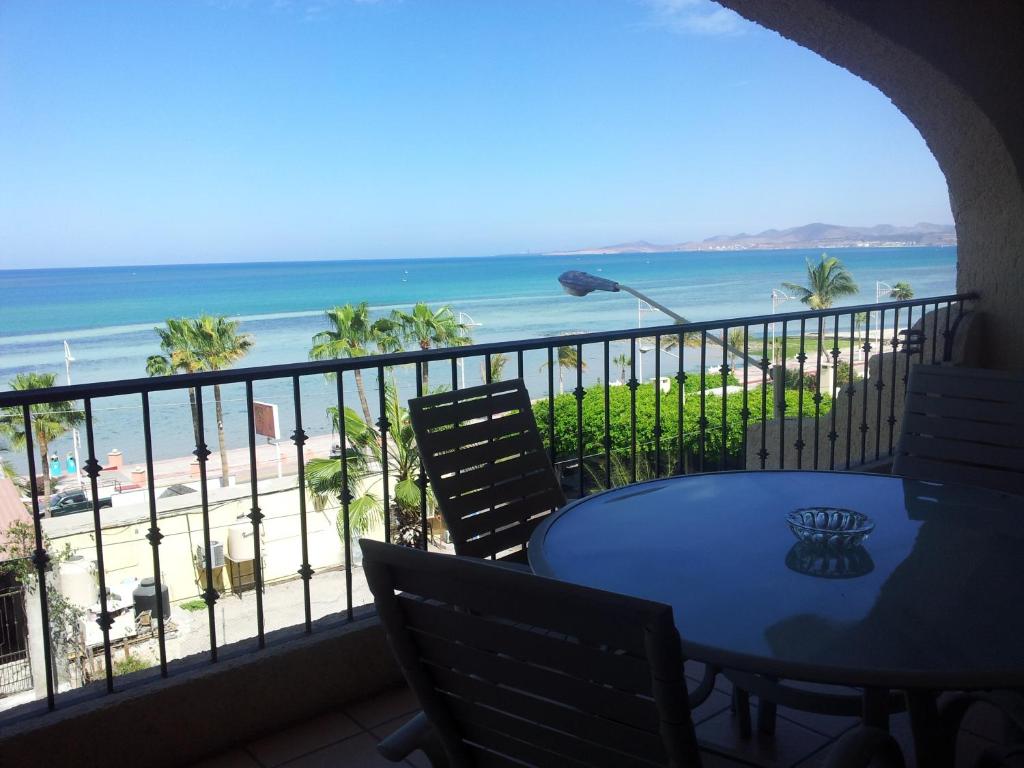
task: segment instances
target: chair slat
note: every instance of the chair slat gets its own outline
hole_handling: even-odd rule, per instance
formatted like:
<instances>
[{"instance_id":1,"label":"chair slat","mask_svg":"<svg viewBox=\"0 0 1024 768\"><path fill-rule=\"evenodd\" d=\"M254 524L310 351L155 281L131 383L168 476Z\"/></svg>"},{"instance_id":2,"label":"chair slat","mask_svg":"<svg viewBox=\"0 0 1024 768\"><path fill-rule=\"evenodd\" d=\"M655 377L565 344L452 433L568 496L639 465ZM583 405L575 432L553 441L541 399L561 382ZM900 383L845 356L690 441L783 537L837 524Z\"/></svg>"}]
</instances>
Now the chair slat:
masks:
<instances>
[{"instance_id":1,"label":"chair slat","mask_svg":"<svg viewBox=\"0 0 1024 768\"><path fill-rule=\"evenodd\" d=\"M1020 448L1024 443L1024 435L1014 430L995 427L989 423L955 419L940 418L919 413L906 413L903 419L903 433L909 435L929 435L938 438L945 438L983 444Z\"/></svg>"},{"instance_id":2,"label":"chair slat","mask_svg":"<svg viewBox=\"0 0 1024 768\"><path fill-rule=\"evenodd\" d=\"M399 596L398 600L409 623L423 631L454 642L471 641L482 648L494 651L499 650L513 657L547 658L578 677L595 680L622 690L649 696L651 692L650 671L648 666L636 657L597 649L566 639L564 635L557 637L524 625L512 625L507 622L498 622L483 615L454 610L449 606L443 606Z\"/></svg>"},{"instance_id":3,"label":"chair slat","mask_svg":"<svg viewBox=\"0 0 1024 768\"><path fill-rule=\"evenodd\" d=\"M531 452L544 450L533 434L519 432L511 435L498 435L492 441L474 446L458 448L446 453L434 453L431 458L438 473L443 476L456 471L463 471L468 468Z\"/></svg>"},{"instance_id":4,"label":"chair slat","mask_svg":"<svg viewBox=\"0 0 1024 768\"><path fill-rule=\"evenodd\" d=\"M482 727L473 723L461 723L467 741L477 744L486 749L501 753L514 755L519 759L518 768L529 766L533 768L589 768L582 759L573 759L565 755L561 755L541 749L532 744L514 739L508 736Z\"/></svg>"},{"instance_id":5,"label":"chair slat","mask_svg":"<svg viewBox=\"0 0 1024 768\"><path fill-rule=\"evenodd\" d=\"M496 508L492 511L485 511L461 518L459 525L464 536L468 538L509 525L518 521L525 521L529 516L551 511L556 508L561 498L559 494L552 488L536 496L511 502L507 504Z\"/></svg>"},{"instance_id":6,"label":"chair slat","mask_svg":"<svg viewBox=\"0 0 1024 768\"><path fill-rule=\"evenodd\" d=\"M516 477L507 481L493 484L486 482L486 478L480 477L473 481L457 495L439 494L437 499L445 498L450 513L462 517L475 512L492 508L499 505L535 496L549 488L547 473L541 468L537 468L529 475Z\"/></svg>"},{"instance_id":7,"label":"chair slat","mask_svg":"<svg viewBox=\"0 0 1024 768\"><path fill-rule=\"evenodd\" d=\"M632 753L647 760L665 762L665 749L659 735L651 731L642 730L583 711L513 690L507 687L499 687L490 682L466 676L445 668L431 667L431 673L435 679L439 690L452 693L483 705L526 719L533 719L568 733L574 733L587 740L608 745L611 749Z\"/></svg>"},{"instance_id":8,"label":"chair slat","mask_svg":"<svg viewBox=\"0 0 1024 768\"><path fill-rule=\"evenodd\" d=\"M449 704L458 718L464 722L516 739L557 755L569 754L581 758L585 764L594 768L650 768L652 762L636 758L630 754L615 750L569 733L565 733L546 726L536 720L512 717L497 709L475 706L459 698L452 697Z\"/></svg>"},{"instance_id":9,"label":"chair slat","mask_svg":"<svg viewBox=\"0 0 1024 768\"><path fill-rule=\"evenodd\" d=\"M457 390L451 398L439 399L434 405L420 403L419 418L422 428L429 430L444 426L452 426L498 414L521 410L524 406L524 400L519 390L506 384L503 391L493 389L485 393L477 393L473 390ZM472 397L462 397L465 392L473 392ZM525 402L529 408L528 397Z\"/></svg>"},{"instance_id":10,"label":"chair slat","mask_svg":"<svg viewBox=\"0 0 1024 768\"><path fill-rule=\"evenodd\" d=\"M1011 372L937 366L915 365L910 372L902 429L893 460L893 473L936 482L950 481L988 487L1010 493L1024 494L1024 375Z\"/></svg>"},{"instance_id":11,"label":"chair slat","mask_svg":"<svg viewBox=\"0 0 1024 768\"><path fill-rule=\"evenodd\" d=\"M458 448L484 443L497 436L517 434L530 429L535 429L535 420L531 412L522 412L503 414L492 419L475 422L443 430L417 430L417 444L427 447L426 454L433 455ZM409 401L410 407L410 418L416 431L417 413L413 406L415 399Z\"/></svg>"},{"instance_id":12,"label":"chair slat","mask_svg":"<svg viewBox=\"0 0 1024 768\"><path fill-rule=\"evenodd\" d=\"M544 516L531 518L519 524L500 529L488 534L464 541L460 553L466 556L484 558L501 553L520 545L525 541L528 541L533 532L544 520Z\"/></svg>"}]
</instances>

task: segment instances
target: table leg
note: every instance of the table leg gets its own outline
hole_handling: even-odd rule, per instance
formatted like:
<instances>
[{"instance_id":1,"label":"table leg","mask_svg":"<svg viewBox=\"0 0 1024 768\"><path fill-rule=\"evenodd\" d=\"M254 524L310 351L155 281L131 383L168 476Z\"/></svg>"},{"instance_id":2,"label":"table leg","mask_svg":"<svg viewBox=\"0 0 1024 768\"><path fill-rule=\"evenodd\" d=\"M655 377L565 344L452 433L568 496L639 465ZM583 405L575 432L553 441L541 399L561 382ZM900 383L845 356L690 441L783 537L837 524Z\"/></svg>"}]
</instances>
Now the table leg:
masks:
<instances>
[{"instance_id":1,"label":"table leg","mask_svg":"<svg viewBox=\"0 0 1024 768\"><path fill-rule=\"evenodd\" d=\"M907 690L906 697L917 762L918 766L934 766L938 768L954 768L954 754L944 754L943 743L941 738L937 702L938 696L936 692L924 690Z\"/></svg>"}]
</instances>

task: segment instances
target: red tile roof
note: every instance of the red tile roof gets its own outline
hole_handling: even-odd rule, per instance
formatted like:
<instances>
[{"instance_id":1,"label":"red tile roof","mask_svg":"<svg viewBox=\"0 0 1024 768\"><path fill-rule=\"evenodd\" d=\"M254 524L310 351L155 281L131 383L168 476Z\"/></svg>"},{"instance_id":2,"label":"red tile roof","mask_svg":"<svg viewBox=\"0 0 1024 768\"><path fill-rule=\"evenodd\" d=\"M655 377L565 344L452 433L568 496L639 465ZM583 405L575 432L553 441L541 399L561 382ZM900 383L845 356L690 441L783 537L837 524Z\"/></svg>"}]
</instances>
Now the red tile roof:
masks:
<instances>
[{"instance_id":1,"label":"red tile roof","mask_svg":"<svg viewBox=\"0 0 1024 768\"><path fill-rule=\"evenodd\" d=\"M0 544L6 540L5 533L11 524L17 521L23 521L27 523L31 523L32 518L25 506L21 501L19 492L9 478L0 476Z\"/></svg>"}]
</instances>

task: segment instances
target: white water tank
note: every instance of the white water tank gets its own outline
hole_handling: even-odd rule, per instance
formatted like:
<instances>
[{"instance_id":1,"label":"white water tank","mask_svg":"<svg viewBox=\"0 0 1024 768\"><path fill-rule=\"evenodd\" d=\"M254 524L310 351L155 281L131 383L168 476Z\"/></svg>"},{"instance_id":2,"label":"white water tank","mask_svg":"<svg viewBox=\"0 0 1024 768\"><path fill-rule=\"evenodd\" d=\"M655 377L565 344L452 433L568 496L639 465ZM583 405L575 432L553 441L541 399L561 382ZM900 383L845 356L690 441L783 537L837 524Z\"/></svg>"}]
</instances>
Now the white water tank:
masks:
<instances>
[{"instance_id":1,"label":"white water tank","mask_svg":"<svg viewBox=\"0 0 1024 768\"><path fill-rule=\"evenodd\" d=\"M237 523L228 528L227 555L234 562L250 561L255 559L255 552L253 528L250 523Z\"/></svg>"},{"instance_id":2,"label":"white water tank","mask_svg":"<svg viewBox=\"0 0 1024 768\"><path fill-rule=\"evenodd\" d=\"M92 564L80 556L74 555L60 565L59 580L59 588L61 593L71 602L81 608L85 609L95 604L98 598L98 591L94 580Z\"/></svg>"}]
</instances>

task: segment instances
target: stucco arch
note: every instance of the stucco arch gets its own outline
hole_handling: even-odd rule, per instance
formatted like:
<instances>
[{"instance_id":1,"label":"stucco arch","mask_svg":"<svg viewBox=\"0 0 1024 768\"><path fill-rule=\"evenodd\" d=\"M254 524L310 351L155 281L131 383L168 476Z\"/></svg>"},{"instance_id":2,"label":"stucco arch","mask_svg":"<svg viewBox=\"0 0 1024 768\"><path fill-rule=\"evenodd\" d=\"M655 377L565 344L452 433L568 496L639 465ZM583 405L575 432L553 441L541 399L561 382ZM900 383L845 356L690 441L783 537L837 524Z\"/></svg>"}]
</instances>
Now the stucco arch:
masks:
<instances>
[{"instance_id":1,"label":"stucco arch","mask_svg":"<svg viewBox=\"0 0 1024 768\"><path fill-rule=\"evenodd\" d=\"M986 363L994 367L1024 369L1024 96L1024 5L996 0L899 0L718 0L723 5L813 51L875 85L902 111L921 133L946 177L958 238L958 290L979 292L985 317Z\"/></svg>"}]
</instances>

